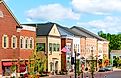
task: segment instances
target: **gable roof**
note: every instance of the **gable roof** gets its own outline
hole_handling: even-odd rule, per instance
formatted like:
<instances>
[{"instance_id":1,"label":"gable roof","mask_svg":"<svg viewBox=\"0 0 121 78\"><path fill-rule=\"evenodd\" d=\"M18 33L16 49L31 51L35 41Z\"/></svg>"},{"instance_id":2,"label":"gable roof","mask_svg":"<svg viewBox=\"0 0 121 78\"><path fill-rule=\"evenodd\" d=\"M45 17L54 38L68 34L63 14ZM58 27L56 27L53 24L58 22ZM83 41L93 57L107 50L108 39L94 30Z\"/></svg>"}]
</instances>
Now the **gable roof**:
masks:
<instances>
[{"instance_id":1,"label":"gable roof","mask_svg":"<svg viewBox=\"0 0 121 78\"><path fill-rule=\"evenodd\" d=\"M3 4L8 11L16 22L20 27L20 23L14 15L7 5L4 0L0 0L0 4L3 3Z\"/></svg>"},{"instance_id":2,"label":"gable roof","mask_svg":"<svg viewBox=\"0 0 121 78\"><path fill-rule=\"evenodd\" d=\"M57 24L57 27L60 28L61 28L71 35L75 36L84 37L86 37L82 35L77 33L69 28L67 27L61 26Z\"/></svg>"},{"instance_id":3,"label":"gable roof","mask_svg":"<svg viewBox=\"0 0 121 78\"><path fill-rule=\"evenodd\" d=\"M51 22L47 23L43 23L31 24L23 24L21 25L26 25L36 27L36 35L39 36L48 36L49 34L49 33L54 25L54 23L49 23Z\"/></svg>"},{"instance_id":4,"label":"gable roof","mask_svg":"<svg viewBox=\"0 0 121 78\"><path fill-rule=\"evenodd\" d=\"M71 29L75 28L76 29L81 31L94 37L98 39L99 40L107 41L107 40L91 32L81 27L73 26ZM78 33L79 35L79 32ZM81 34L81 33L80 32L80 34Z\"/></svg>"},{"instance_id":5,"label":"gable roof","mask_svg":"<svg viewBox=\"0 0 121 78\"><path fill-rule=\"evenodd\" d=\"M42 24L37 24L37 27L36 32L37 36L48 36L50 31L51 31L52 27L53 27L54 23L44 23Z\"/></svg>"}]
</instances>

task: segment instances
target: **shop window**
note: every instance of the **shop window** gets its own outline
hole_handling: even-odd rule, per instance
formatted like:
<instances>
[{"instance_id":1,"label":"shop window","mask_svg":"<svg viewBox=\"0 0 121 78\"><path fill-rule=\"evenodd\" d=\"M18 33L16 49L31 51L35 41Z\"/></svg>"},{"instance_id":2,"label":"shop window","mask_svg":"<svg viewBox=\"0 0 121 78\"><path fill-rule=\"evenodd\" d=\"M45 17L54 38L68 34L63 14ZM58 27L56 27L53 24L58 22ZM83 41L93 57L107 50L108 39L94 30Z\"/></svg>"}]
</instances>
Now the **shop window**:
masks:
<instances>
[{"instance_id":1,"label":"shop window","mask_svg":"<svg viewBox=\"0 0 121 78\"><path fill-rule=\"evenodd\" d=\"M3 73L4 76L10 76L11 72L10 70L10 66L6 66L8 67L3 67L4 72Z\"/></svg>"},{"instance_id":2,"label":"shop window","mask_svg":"<svg viewBox=\"0 0 121 78\"><path fill-rule=\"evenodd\" d=\"M116 56L113 56L113 59L116 59Z\"/></svg>"},{"instance_id":3,"label":"shop window","mask_svg":"<svg viewBox=\"0 0 121 78\"><path fill-rule=\"evenodd\" d=\"M35 44L37 45L37 52L40 51L45 51L45 43L39 43Z\"/></svg>"}]
</instances>

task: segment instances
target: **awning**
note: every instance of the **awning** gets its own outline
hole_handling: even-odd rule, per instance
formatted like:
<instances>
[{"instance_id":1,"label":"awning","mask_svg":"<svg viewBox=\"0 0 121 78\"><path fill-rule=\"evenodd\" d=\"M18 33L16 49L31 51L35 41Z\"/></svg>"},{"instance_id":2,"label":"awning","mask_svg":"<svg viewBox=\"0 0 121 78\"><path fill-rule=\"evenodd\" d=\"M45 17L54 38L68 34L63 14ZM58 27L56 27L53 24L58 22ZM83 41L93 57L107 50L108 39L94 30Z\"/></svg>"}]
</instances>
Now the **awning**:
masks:
<instances>
[{"instance_id":1,"label":"awning","mask_svg":"<svg viewBox=\"0 0 121 78\"><path fill-rule=\"evenodd\" d=\"M12 62L2 62L2 65L5 66L12 66Z\"/></svg>"}]
</instances>

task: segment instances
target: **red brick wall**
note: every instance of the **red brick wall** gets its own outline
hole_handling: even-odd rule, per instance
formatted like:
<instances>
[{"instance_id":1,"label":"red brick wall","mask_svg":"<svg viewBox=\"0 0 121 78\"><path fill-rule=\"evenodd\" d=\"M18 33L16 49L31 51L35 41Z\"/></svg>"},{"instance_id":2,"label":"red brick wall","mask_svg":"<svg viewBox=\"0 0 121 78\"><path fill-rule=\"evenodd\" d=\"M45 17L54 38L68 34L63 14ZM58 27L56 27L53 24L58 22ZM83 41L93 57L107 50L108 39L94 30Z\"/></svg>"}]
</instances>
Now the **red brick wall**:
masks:
<instances>
[{"instance_id":1,"label":"red brick wall","mask_svg":"<svg viewBox=\"0 0 121 78\"><path fill-rule=\"evenodd\" d=\"M33 49L20 49L20 58L25 59L27 59L31 56L33 51L35 50ZM23 30L20 32L20 36L23 36L25 38L26 37L30 38L31 36L34 40L34 46L35 44L36 34L37 33L33 31Z\"/></svg>"},{"instance_id":2,"label":"red brick wall","mask_svg":"<svg viewBox=\"0 0 121 78\"><path fill-rule=\"evenodd\" d=\"M11 15L6 8L3 3L0 3L0 11L2 11L4 15L2 16L4 17L0 17L0 59L8 59L17 58L19 55L19 49L18 48L16 49L12 49L11 46L11 39L12 35L18 36L16 37L19 38L19 33L16 32L16 26L20 26L19 25ZM3 49L2 46L2 37L4 34L8 35L9 39L9 48L7 49Z\"/></svg>"},{"instance_id":3,"label":"red brick wall","mask_svg":"<svg viewBox=\"0 0 121 78\"><path fill-rule=\"evenodd\" d=\"M80 43L80 52L82 53L79 53L83 56L85 56L86 52L85 47L86 49L86 39L84 38L79 39L81 40Z\"/></svg>"}]
</instances>

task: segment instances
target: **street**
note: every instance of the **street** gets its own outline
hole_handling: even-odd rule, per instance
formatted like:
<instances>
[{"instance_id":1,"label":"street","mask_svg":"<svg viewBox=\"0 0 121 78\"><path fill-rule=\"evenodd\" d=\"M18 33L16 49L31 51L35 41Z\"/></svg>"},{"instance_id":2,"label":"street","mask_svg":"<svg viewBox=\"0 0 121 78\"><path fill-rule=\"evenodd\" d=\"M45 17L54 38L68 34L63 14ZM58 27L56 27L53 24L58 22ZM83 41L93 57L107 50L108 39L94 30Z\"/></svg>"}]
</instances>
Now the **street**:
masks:
<instances>
[{"instance_id":1,"label":"street","mask_svg":"<svg viewBox=\"0 0 121 78\"><path fill-rule=\"evenodd\" d=\"M119 71L114 71L100 72L96 72L94 76L94 78L121 78L121 69L120 71L118 70ZM72 75L57 75L53 76L55 75L48 77L42 77L45 78L75 78L74 75L75 74L70 74ZM88 74L86 73L85 72L83 78L85 78L87 77L85 76L89 76L87 78L92 78L91 77L91 74L89 72ZM82 78L81 74L79 77L76 78Z\"/></svg>"}]
</instances>

